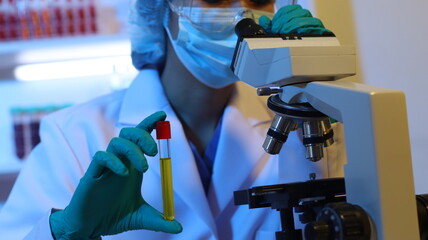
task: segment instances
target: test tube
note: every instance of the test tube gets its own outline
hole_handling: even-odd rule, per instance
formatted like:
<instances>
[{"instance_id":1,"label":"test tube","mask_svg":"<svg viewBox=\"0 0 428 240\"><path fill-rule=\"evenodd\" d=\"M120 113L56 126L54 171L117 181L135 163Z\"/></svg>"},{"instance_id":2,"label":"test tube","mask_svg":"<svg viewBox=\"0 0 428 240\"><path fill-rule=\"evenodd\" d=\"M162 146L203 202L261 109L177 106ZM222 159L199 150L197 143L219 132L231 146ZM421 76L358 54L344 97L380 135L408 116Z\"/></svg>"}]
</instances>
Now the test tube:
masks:
<instances>
[{"instance_id":1,"label":"test tube","mask_svg":"<svg viewBox=\"0 0 428 240\"><path fill-rule=\"evenodd\" d=\"M158 141L158 145L160 160L160 169L162 189L163 208L164 220L174 220L174 204L173 191L172 178L171 159L169 145L169 139L171 139L171 134L170 125L169 121L160 121L156 123L156 133Z\"/></svg>"}]
</instances>

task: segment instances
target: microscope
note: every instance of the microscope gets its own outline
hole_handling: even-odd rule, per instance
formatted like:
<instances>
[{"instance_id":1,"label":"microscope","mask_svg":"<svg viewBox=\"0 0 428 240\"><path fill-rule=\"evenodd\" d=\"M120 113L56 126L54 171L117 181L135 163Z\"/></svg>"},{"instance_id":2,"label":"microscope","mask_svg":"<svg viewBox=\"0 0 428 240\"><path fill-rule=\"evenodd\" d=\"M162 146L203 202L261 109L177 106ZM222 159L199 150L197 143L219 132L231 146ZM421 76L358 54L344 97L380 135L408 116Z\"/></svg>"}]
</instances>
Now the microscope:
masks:
<instances>
[{"instance_id":1,"label":"microscope","mask_svg":"<svg viewBox=\"0 0 428 240\"><path fill-rule=\"evenodd\" d=\"M355 49L350 46L341 46L334 34L319 36L302 36L295 34L281 34L269 35L251 19L247 18L240 21L235 28L238 39L231 67L236 76L242 81L256 88L259 95L270 95L266 104L275 114L263 145L266 152L270 154L279 154L290 132L301 127L303 144L306 150L306 161L315 162L322 161L324 148L334 144L331 120L334 119L343 124L346 146L346 161L343 178L326 178L316 179L315 174L298 182L255 187L234 192L235 205L247 205L251 208L269 207L278 211L281 222L281 230L276 233L276 239L361 240L379 239L392 240L428 239L428 195L419 195L415 197L405 98L404 92L340 80L356 73ZM304 225L304 229L295 229L294 213L299 214L299 221Z\"/></svg>"}]
</instances>

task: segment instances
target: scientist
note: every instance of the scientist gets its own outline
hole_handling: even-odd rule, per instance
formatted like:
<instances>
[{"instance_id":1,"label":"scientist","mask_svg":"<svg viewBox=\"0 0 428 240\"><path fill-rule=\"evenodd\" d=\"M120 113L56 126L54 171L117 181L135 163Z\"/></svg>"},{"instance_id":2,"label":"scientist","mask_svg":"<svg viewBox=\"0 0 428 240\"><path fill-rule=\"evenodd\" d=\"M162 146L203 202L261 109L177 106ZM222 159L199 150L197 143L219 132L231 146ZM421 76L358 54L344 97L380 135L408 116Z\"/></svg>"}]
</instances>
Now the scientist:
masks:
<instances>
[{"instance_id":1,"label":"scientist","mask_svg":"<svg viewBox=\"0 0 428 240\"><path fill-rule=\"evenodd\" d=\"M281 33L293 32L321 34L327 31L319 20L311 17L310 12L297 5L291 5L280 9L271 21L276 4L268 0L244 0L240 2L201 0L139 0L131 4L130 31L133 64L141 71L129 88L58 112L45 118L40 127L41 142L27 159L8 200L0 214L0 235L2 239L89 239L127 239L272 239L280 226L277 213L268 209L249 210L246 206L234 206L233 191L252 186L271 184L279 182L277 158L265 154L261 146L272 115L263 102L254 95L254 89L239 84L229 68L236 38L232 31L237 18L241 14L266 15L259 23L270 32ZM151 135L155 123L166 118L171 122L172 132L171 148L176 214L177 221L166 221L157 209L162 209L162 197L156 144ZM299 138L291 133L287 151L300 162L304 157L304 149Z\"/></svg>"}]
</instances>

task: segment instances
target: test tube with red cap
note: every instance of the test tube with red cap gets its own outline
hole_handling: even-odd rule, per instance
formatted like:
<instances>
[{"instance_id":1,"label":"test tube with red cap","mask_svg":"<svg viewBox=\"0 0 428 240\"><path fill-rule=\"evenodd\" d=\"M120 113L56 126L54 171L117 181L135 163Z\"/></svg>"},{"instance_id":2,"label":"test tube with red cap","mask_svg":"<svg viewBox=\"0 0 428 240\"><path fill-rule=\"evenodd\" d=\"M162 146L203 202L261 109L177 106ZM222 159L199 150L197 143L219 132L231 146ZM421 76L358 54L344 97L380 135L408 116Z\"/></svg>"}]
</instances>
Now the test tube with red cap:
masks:
<instances>
[{"instance_id":1,"label":"test tube with red cap","mask_svg":"<svg viewBox=\"0 0 428 240\"><path fill-rule=\"evenodd\" d=\"M172 177L171 158L170 154L169 141L171 138L170 121L160 121L156 123L156 133L158 141L158 145L160 160L160 169L162 189L163 208L164 220L174 220L174 203L173 192Z\"/></svg>"}]
</instances>

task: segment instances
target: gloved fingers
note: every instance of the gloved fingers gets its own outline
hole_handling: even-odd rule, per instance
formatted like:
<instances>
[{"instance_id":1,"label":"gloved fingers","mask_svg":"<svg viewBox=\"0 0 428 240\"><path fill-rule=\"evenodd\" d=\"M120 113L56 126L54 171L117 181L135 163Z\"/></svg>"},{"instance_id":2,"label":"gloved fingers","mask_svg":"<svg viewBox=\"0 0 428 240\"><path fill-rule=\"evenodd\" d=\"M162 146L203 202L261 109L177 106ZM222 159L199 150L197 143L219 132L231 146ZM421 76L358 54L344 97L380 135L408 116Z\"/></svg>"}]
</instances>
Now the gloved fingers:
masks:
<instances>
[{"instance_id":1,"label":"gloved fingers","mask_svg":"<svg viewBox=\"0 0 428 240\"><path fill-rule=\"evenodd\" d=\"M282 18L287 16L290 13L297 10L301 9L303 8L299 5L290 5L283 7L278 10L275 14L272 20L274 22L278 20L278 19L282 19Z\"/></svg>"},{"instance_id":2,"label":"gloved fingers","mask_svg":"<svg viewBox=\"0 0 428 240\"><path fill-rule=\"evenodd\" d=\"M299 6L294 8L290 11L286 8L288 7L281 8L274 16L272 20L274 22L278 21L286 23L295 18L304 17L312 17L312 15L310 11L306 9L304 9ZM290 5L293 6L297 6L295 5ZM285 11L280 11L283 10Z\"/></svg>"},{"instance_id":3,"label":"gloved fingers","mask_svg":"<svg viewBox=\"0 0 428 240\"><path fill-rule=\"evenodd\" d=\"M98 178L102 173L105 167L109 169L116 174L122 176L126 176L129 172L125 165L122 162L118 157L113 154L108 152L99 151L97 152L96 152L92 159L91 163L87 170L86 175L87 175L94 178Z\"/></svg>"},{"instance_id":4,"label":"gloved fingers","mask_svg":"<svg viewBox=\"0 0 428 240\"><path fill-rule=\"evenodd\" d=\"M138 128L123 128L120 133L119 136L122 138L129 139L127 140L131 141L140 147L145 154L151 156L155 156L158 152L156 143L152 136L146 131L142 129Z\"/></svg>"},{"instance_id":5,"label":"gloved fingers","mask_svg":"<svg viewBox=\"0 0 428 240\"><path fill-rule=\"evenodd\" d=\"M160 121L164 121L166 118L166 113L162 111L160 111L151 115L146 118L140 123L137 126L137 128L140 128L147 131L147 132L151 133L152 131L155 127L156 122Z\"/></svg>"},{"instance_id":6,"label":"gloved fingers","mask_svg":"<svg viewBox=\"0 0 428 240\"><path fill-rule=\"evenodd\" d=\"M271 28L272 30L272 22L270 18L266 16L264 16L264 15L260 17L258 21L259 22L258 24L265 29L266 32L270 34L272 33Z\"/></svg>"},{"instance_id":7,"label":"gloved fingers","mask_svg":"<svg viewBox=\"0 0 428 240\"><path fill-rule=\"evenodd\" d=\"M321 21L317 18L309 17L305 18L298 18L294 19L288 24L282 26L280 30L280 33L297 33L298 28L299 29L310 28L315 27L324 28L324 26Z\"/></svg>"},{"instance_id":8,"label":"gloved fingers","mask_svg":"<svg viewBox=\"0 0 428 240\"><path fill-rule=\"evenodd\" d=\"M297 29L297 33L300 35L324 35L326 33L333 33L329 30L324 28L316 27L309 27L307 28Z\"/></svg>"},{"instance_id":9,"label":"gloved fingers","mask_svg":"<svg viewBox=\"0 0 428 240\"><path fill-rule=\"evenodd\" d=\"M107 148L107 152L109 152L115 155L120 159L124 158L130 161L131 164L139 171L144 173L148 168L148 164L146 159L142 151L137 145L130 141L126 139L116 137L111 140Z\"/></svg>"},{"instance_id":10,"label":"gloved fingers","mask_svg":"<svg viewBox=\"0 0 428 240\"><path fill-rule=\"evenodd\" d=\"M136 218L135 229L145 229L164 232L169 233L179 233L182 231L182 227L180 223L175 220L170 221L164 219L163 214L158 211L147 203L144 203L138 211L139 218Z\"/></svg>"},{"instance_id":11,"label":"gloved fingers","mask_svg":"<svg viewBox=\"0 0 428 240\"><path fill-rule=\"evenodd\" d=\"M285 14L280 18L275 15L272 21L272 33L276 34L280 33L284 33L280 31L283 26L286 25L291 24L291 23L293 19L312 18L312 15L309 10L305 9L297 9L295 10L290 12L286 14Z\"/></svg>"}]
</instances>

